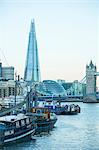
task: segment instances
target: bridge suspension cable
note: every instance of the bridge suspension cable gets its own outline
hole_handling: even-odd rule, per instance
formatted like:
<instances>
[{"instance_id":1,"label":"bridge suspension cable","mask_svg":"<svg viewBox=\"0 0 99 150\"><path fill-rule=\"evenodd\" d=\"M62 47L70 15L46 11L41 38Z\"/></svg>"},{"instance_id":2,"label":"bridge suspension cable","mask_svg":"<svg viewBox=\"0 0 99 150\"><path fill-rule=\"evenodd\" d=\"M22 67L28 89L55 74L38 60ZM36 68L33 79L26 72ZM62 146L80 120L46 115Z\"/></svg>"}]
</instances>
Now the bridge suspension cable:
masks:
<instances>
[{"instance_id":1,"label":"bridge suspension cable","mask_svg":"<svg viewBox=\"0 0 99 150\"><path fill-rule=\"evenodd\" d=\"M80 80L80 83L86 83L86 75L84 78Z\"/></svg>"},{"instance_id":2,"label":"bridge suspension cable","mask_svg":"<svg viewBox=\"0 0 99 150\"><path fill-rule=\"evenodd\" d=\"M5 60L5 62L9 67L9 64L6 58L4 53L1 49L0 47L0 50ZM1 62L1 57L0 60Z\"/></svg>"}]
</instances>

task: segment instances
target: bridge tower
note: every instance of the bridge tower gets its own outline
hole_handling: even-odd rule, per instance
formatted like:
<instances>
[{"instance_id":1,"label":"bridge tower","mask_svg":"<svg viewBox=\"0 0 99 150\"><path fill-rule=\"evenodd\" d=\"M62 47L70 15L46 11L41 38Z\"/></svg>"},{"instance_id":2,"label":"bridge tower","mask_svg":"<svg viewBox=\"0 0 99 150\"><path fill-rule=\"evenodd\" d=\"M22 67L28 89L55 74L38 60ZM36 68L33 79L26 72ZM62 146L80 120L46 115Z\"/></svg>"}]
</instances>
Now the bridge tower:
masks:
<instances>
[{"instance_id":1,"label":"bridge tower","mask_svg":"<svg viewBox=\"0 0 99 150\"><path fill-rule=\"evenodd\" d=\"M97 69L95 65L93 64L92 60L91 60L89 65L86 65L86 95L84 99L84 102L96 102L96 73Z\"/></svg>"},{"instance_id":2,"label":"bridge tower","mask_svg":"<svg viewBox=\"0 0 99 150\"><path fill-rule=\"evenodd\" d=\"M87 64L86 69L86 94L91 94L96 93L96 76L95 75L96 71L96 67L92 62L92 60L89 65L89 67Z\"/></svg>"}]
</instances>

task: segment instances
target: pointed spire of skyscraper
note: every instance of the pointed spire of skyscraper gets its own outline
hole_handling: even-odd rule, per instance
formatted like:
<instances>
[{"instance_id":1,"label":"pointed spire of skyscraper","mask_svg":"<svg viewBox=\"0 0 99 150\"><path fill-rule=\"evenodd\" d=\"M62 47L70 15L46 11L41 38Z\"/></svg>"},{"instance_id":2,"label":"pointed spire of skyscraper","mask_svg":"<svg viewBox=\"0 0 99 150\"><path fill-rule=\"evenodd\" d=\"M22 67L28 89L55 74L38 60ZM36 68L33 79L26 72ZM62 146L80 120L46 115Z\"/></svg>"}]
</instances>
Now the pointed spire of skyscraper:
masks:
<instances>
[{"instance_id":1,"label":"pointed spire of skyscraper","mask_svg":"<svg viewBox=\"0 0 99 150\"><path fill-rule=\"evenodd\" d=\"M27 81L31 82L40 81L40 73L39 62L38 53L37 42L36 38L35 25L34 18L31 22L31 24L29 36L28 47L27 54L26 63L24 75L24 80Z\"/></svg>"}]
</instances>

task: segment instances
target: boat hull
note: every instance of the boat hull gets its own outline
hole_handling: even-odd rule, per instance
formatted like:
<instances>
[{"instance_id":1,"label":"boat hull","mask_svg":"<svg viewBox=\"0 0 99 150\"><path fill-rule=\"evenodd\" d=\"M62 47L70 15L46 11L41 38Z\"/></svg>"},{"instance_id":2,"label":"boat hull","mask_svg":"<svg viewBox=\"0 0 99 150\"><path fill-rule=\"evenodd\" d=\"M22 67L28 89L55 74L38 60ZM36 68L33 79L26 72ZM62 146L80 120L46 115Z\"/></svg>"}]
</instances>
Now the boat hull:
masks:
<instances>
[{"instance_id":1,"label":"boat hull","mask_svg":"<svg viewBox=\"0 0 99 150\"><path fill-rule=\"evenodd\" d=\"M46 120L44 121L45 120L35 122L37 123L37 128L35 134L38 134L42 132L48 132L53 129L55 124L57 120L57 118L53 119Z\"/></svg>"},{"instance_id":2,"label":"boat hull","mask_svg":"<svg viewBox=\"0 0 99 150\"><path fill-rule=\"evenodd\" d=\"M71 108L69 109L64 106L65 107L58 106L57 105L54 109L53 106L44 106L49 109L49 111L56 114L57 115L77 115L77 114L81 112L79 111L81 111L79 106L74 105L75 108L72 110ZM78 108L77 109L77 107L78 107Z\"/></svg>"},{"instance_id":3,"label":"boat hull","mask_svg":"<svg viewBox=\"0 0 99 150\"><path fill-rule=\"evenodd\" d=\"M19 134L15 134L15 135L11 137L12 136L8 137L5 138L5 136L0 142L0 146L3 146L8 145L14 143L12 144L19 142L26 141L30 139L31 139L31 135L34 135L35 133L35 129L31 129L27 131L23 131L25 132Z\"/></svg>"},{"instance_id":4,"label":"boat hull","mask_svg":"<svg viewBox=\"0 0 99 150\"><path fill-rule=\"evenodd\" d=\"M77 115L78 113L79 112L73 111L67 111L69 112L64 111L58 114L59 115Z\"/></svg>"}]
</instances>

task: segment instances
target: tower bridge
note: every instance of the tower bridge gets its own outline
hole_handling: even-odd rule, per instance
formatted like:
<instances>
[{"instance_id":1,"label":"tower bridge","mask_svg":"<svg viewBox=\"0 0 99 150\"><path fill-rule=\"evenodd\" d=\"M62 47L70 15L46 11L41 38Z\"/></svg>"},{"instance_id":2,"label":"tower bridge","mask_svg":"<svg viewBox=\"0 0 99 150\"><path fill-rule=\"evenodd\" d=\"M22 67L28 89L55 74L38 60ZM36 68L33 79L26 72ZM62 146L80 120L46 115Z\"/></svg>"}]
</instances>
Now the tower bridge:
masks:
<instances>
[{"instance_id":1,"label":"tower bridge","mask_svg":"<svg viewBox=\"0 0 99 150\"><path fill-rule=\"evenodd\" d=\"M89 65L86 65L86 74L84 78L80 81L79 80L79 85L80 83L83 89L83 85L85 85L84 89L85 87L85 94L84 92L81 94L78 93L78 96L77 94L73 94L72 90L73 88L74 87L69 87L71 88L67 89L67 93L72 93L68 96L71 97L75 96L74 97L77 95L79 98L83 96L81 95L83 95L84 102L97 102L97 97L99 97L99 93L97 91L97 84L96 86L97 80L97 76L99 76L99 72L97 72L97 69L96 64L95 66L91 60Z\"/></svg>"},{"instance_id":2,"label":"tower bridge","mask_svg":"<svg viewBox=\"0 0 99 150\"><path fill-rule=\"evenodd\" d=\"M96 102L97 101L96 94L96 84L97 76L99 76L99 72L97 72L97 68L96 65L93 64L92 59L89 65L86 65L86 94L84 98L84 102Z\"/></svg>"}]
</instances>

